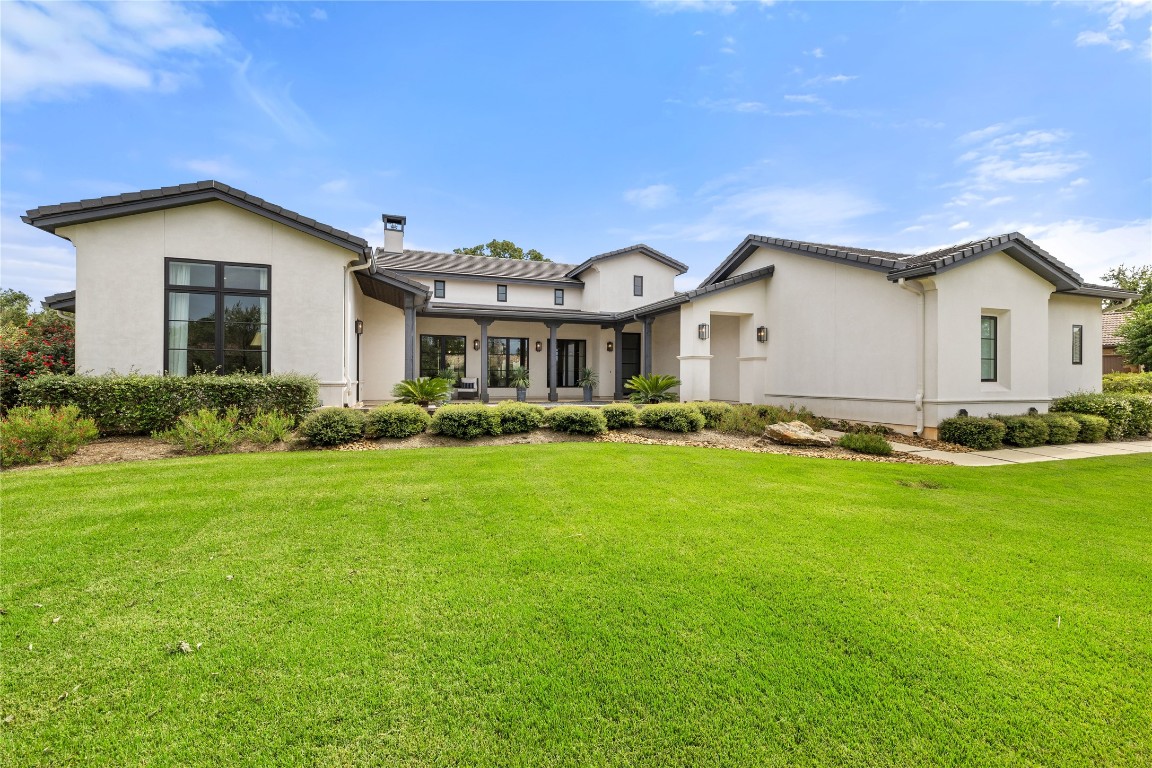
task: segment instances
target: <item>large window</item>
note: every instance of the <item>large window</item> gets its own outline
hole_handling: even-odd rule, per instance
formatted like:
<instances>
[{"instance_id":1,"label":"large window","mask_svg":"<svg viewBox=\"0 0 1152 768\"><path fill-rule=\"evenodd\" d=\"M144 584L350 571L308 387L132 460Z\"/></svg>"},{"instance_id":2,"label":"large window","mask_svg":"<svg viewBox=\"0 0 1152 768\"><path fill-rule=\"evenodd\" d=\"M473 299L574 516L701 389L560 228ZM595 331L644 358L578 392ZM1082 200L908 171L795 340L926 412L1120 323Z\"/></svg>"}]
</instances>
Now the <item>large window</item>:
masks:
<instances>
[{"instance_id":1,"label":"large window","mask_svg":"<svg viewBox=\"0 0 1152 768\"><path fill-rule=\"evenodd\" d=\"M528 361L529 339L523 338L488 337L488 387L508 387L511 371L515 366L522 366L528 369Z\"/></svg>"},{"instance_id":2,"label":"large window","mask_svg":"<svg viewBox=\"0 0 1152 768\"><path fill-rule=\"evenodd\" d=\"M165 368L170 375L182 376L202 371L269 373L270 270L269 266L215 262L166 260L166 341Z\"/></svg>"},{"instance_id":3,"label":"large window","mask_svg":"<svg viewBox=\"0 0 1152 768\"><path fill-rule=\"evenodd\" d=\"M428 335L420 334L420 377L437 377L441 372L450 368L454 371L456 380L466 376L466 336Z\"/></svg>"},{"instance_id":4,"label":"large window","mask_svg":"<svg viewBox=\"0 0 1152 768\"><path fill-rule=\"evenodd\" d=\"M586 342L582 340L575 340L557 339L557 387L577 387L581 371L586 367Z\"/></svg>"},{"instance_id":5,"label":"large window","mask_svg":"<svg viewBox=\"0 0 1152 768\"><path fill-rule=\"evenodd\" d=\"M1083 325L1072 325L1072 364L1080 366L1083 362Z\"/></svg>"},{"instance_id":6,"label":"large window","mask_svg":"<svg viewBox=\"0 0 1152 768\"><path fill-rule=\"evenodd\" d=\"M981 382L993 382L997 380L997 316L981 316Z\"/></svg>"}]
</instances>

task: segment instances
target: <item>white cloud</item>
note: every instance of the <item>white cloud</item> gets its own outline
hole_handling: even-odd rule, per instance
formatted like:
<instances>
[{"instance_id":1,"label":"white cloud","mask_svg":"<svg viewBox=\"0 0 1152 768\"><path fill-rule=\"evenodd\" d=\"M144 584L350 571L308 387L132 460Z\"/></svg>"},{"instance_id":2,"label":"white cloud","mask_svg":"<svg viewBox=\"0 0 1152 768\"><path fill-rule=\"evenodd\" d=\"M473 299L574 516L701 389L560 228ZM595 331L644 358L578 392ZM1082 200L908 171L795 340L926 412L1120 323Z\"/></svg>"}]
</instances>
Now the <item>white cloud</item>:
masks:
<instances>
[{"instance_id":1,"label":"white cloud","mask_svg":"<svg viewBox=\"0 0 1152 768\"><path fill-rule=\"evenodd\" d=\"M94 4L78 3L26 3L0 2L0 86L5 101L72 98L98 87L132 90L175 90L187 76L197 58L218 55L226 40L205 15L187 7L167 2Z\"/></svg>"},{"instance_id":2,"label":"white cloud","mask_svg":"<svg viewBox=\"0 0 1152 768\"><path fill-rule=\"evenodd\" d=\"M349 189L350 181L346 178L339 178L331 180L320 185L320 191L327 194L337 194L345 192Z\"/></svg>"},{"instance_id":3,"label":"white cloud","mask_svg":"<svg viewBox=\"0 0 1152 768\"><path fill-rule=\"evenodd\" d=\"M228 182L233 179L242 178L247 174L234 165L229 158L202 158L200 159L188 159L176 162L176 167L189 170L200 175L205 178Z\"/></svg>"},{"instance_id":4,"label":"white cloud","mask_svg":"<svg viewBox=\"0 0 1152 768\"><path fill-rule=\"evenodd\" d=\"M730 54L736 54L735 44L736 42L734 37L730 36L723 37L723 46L720 50L721 53Z\"/></svg>"},{"instance_id":5,"label":"white cloud","mask_svg":"<svg viewBox=\"0 0 1152 768\"><path fill-rule=\"evenodd\" d=\"M824 58L825 55L823 49L818 47L810 51L806 51L804 55L809 55L815 58Z\"/></svg>"},{"instance_id":6,"label":"white cloud","mask_svg":"<svg viewBox=\"0 0 1152 768\"><path fill-rule=\"evenodd\" d=\"M251 65L252 59L249 57L237 64L233 80L236 91L249 101L275 124L289 140L297 144L310 144L322 138L322 134L305 111L292 99L289 85L267 85L257 82L265 77L263 70L253 70Z\"/></svg>"},{"instance_id":7,"label":"white cloud","mask_svg":"<svg viewBox=\"0 0 1152 768\"><path fill-rule=\"evenodd\" d=\"M315 8L310 12L310 17L315 20L324 21L328 19L328 16L326 11L320 8Z\"/></svg>"},{"instance_id":8,"label":"white cloud","mask_svg":"<svg viewBox=\"0 0 1152 768\"><path fill-rule=\"evenodd\" d=\"M1096 12L1108 15L1104 30L1085 30L1080 32L1075 39L1076 47L1099 46L1106 46L1118 51L1132 50L1137 44L1133 42L1126 27L1126 23L1147 15L1152 9L1152 3L1147 0L1122 0L1118 2L1100 3L1093 7ZM1152 57L1152 33L1139 46L1140 54L1146 58ZM1139 29L1148 29L1141 24Z\"/></svg>"},{"instance_id":9,"label":"white cloud","mask_svg":"<svg viewBox=\"0 0 1152 768\"><path fill-rule=\"evenodd\" d=\"M987 207L998 206L1013 201L1015 198L1011 196L999 196L988 200L983 204Z\"/></svg>"},{"instance_id":10,"label":"white cloud","mask_svg":"<svg viewBox=\"0 0 1152 768\"><path fill-rule=\"evenodd\" d=\"M925 225L912 225L907 227L906 227L900 231L901 234L918 232L926 229Z\"/></svg>"},{"instance_id":11,"label":"white cloud","mask_svg":"<svg viewBox=\"0 0 1152 768\"><path fill-rule=\"evenodd\" d=\"M954 224L949 227L949 231L960 231L970 229L972 225L969 221L962 221Z\"/></svg>"},{"instance_id":12,"label":"white cloud","mask_svg":"<svg viewBox=\"0 0 1152 768\"><path fill-rule=\"evenodd\" d=\"M650 0L644 4L659 13L698 12L713 12L726 15L733 13L736 9L735 3L728 0Z\"/></svg>"},{"instance_id":13,"label":"white cloud","mask_svg":"<svg viewBox=\"0 0 1152 768\"><path fill-rule=\"evenodd\" d=\"M641 188L633 189L626 191L623 196L625 201L639 208L647 210L653 210L666 207L676 201L676 191L673 186L665 184L657 184Z\"/></svg>"},{"instance_id":14,"label":"white cloud","mask_svg":"<svg viewBox=\"0 0 1152 768\"><path fill-rule=\"evenodd\" d=\"M956 158L959 165L968 166L967 177L955 185L962 187L964 191L955 197L949 205L964 205L980 201L983 196L975 194L994 191L1006 185L1025 184L1041 184L1059 181L1073 174L1080 169L1087 156L1084 152L1071 151L1063 146L1069 142L1069 134L1059 130L1035 130L1007 133L1010 123L999 123L962 135L958 140L959 144L976 145Z\"/></svg>"},{"instance_id":15,"label":"white cloud","mask_svg":"<svg viewBox=\"0 0 1152 768\"><path fill-rule=\"evenodd\" d=\"M823 103L823 100L816 96L811 94L788 94L783 97L787 101L803 103L818 104Z\"/></svg>"},{"instance_id":16,"label":"white cloud","mask_svg":"<svg viewBox=\"0 0 1152 768\"><path fill-rule=\"evenodd\" d=\"M1088 179L1082 177L1072 180L1069 184L1070 187L1080 187L1089 184Z\"/></svg>"},{"instance_id":17,"label":"white cloud","mask_svg":"<svg viewBox=\"0 0 1152 768\"><path fill-rule=\"evenodd\" d=\"M3 253L3 287L24 291L32 297L36 306L45 296L75 289L75 248L65 240L25 225L15 212L5 211L0 229L0 247Z\"/></svg>"},{"instance_id":18,"label":"white cloud","mask_svg":"<svg viewBox=\"0 0 1152 768\"><path fill-rule=\"evenodd\" d=\"M275 5L270 7L261 14L261 18L268 23L289 28L294 28L302 25L302 20L300 15L296 12L284 6Z\"/></svg>"},{"instance_id":19,"label":"white cloud","mask_svg":"<svg viewBox=\"0 0 1152 768\"><path fill-rule=\"evenodd\" d=\"M1002 122L993 124L984 128L976 130L966 133L959 137L958 141L963 144L979 142L998 134L1008 129L1011 125Z\"/></svg>"},{"instance_id":20,"label":"white cloud","mask_svg":"<svg viewBox=\"0 0 1152 768\"><path fill-rule=\"evenodd\" d=\"M860 76L854 75L835 74L830 76L823 75L812 78L808 80L803 84L806 86L816 86L832 84L842 84L856 79Z\"/></svg>"},{"instance_id":21,"label":"white cloud","mask_svg":"<svg viewBox=\"0 0 1152 768\"><path fill-rule=\"evenodd\" d=\"M1090 282L1101 282L1104 272L1121 264L1136 265L1152 263L1152 218L1116 224L1112 226L1086 219L1069 219L1047 223L1024 223L1014 228L1030 238L1058 259L1071 266Z\"/></svg>"}]
</instances>

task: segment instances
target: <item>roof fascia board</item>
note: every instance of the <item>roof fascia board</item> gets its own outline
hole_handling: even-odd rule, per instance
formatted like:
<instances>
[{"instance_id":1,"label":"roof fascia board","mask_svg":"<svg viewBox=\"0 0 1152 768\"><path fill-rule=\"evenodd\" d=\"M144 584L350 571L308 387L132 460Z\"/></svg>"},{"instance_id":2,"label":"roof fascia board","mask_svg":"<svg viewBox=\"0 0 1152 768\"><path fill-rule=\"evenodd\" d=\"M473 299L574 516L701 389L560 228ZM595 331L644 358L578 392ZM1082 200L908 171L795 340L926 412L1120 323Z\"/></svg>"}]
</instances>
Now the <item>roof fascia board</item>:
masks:
<instances>
[{"instance_id":1,"label":"roof fascia board","mask_svg":"<svg viewBox=\"0 0 1152 768\"><path fill-rule=\"evenodd\" d=\"M1085 285L1073 289L1061 290L1055 292L1061 295L1070 295L1083 296L1107 299L1138 299L1141 295L1139 293L1106 286Z\"/></svg>"},{"instance_id":2,"label":"roof fascia board","mask_svg":"<svg viewBox=\"0 0 1152 768\"><path fill-rule=\"evenodd\" d=\"M903 270L898 269L888 271L888 279L894 282L902 278L909 279L941 274L993 253L1003 253L1055 286L1058 291L1069 291L1079 287L1080 283L1039 254L1020 241L1011 241L1007 243L998 243L960 258L948 256L939 261Z\"/></svg>"},{"instance_id":3,"label":"roof fascia board","mask_svg":"<svg viewBox=\"0 0 1152 768\"><path fill-rule=\"evenodd\" d=\"M574 278L579 274L599 262L634 253L638 253L676 270L678 274L684 274L689 269L686 265L647 245L640 244L594 256L586 260L569 271L566 276Z\"/></svg>"},{"instance_id":4,"label":"roof fascia board","mask_svg":"<svg viewBox=\"0 0 1152 768\"><path fill-rule=\"evenodd\" d=\"M422 316L430 317L474 319L479 318L497 320L518 321L547 323L552 322L583 324L599 324L618 321L615 315L604 313L581 313L577 312L553 313L534 308L510 308L467 306L447 306L429 303L417 312Z\"/></svg>"}]
</instances>

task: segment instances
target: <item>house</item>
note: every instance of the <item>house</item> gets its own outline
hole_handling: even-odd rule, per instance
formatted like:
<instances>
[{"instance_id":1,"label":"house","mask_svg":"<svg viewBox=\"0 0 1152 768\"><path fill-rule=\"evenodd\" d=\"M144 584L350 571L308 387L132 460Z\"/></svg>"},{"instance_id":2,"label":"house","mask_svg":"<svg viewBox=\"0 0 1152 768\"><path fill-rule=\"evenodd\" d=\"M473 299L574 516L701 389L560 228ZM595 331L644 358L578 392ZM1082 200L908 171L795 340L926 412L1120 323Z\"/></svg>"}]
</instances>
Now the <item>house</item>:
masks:
<instances>
[{"instance_id":1,"label":"house","mask_svg":"<svg viewBox=\"0 0 1152 768\"><path fill-rule=\"evenodd\" d=\"M1103 373L1131 372L1140 371L1142 367L1128 365L1126 359L1116 351L1123 338L1116 335L1117 329L1131 316L1132 312L1118 311L1108 311L1102 315L1102 333Z\"/></svg>"},{"instance_id":2,"label":"house","mask_svg":"<svg viewBox=\"0 0 1152 768\"><path fill-rule=\"evenodd\" d=\"M578 397L577 377L586 366L599 372L598 398L622 399L629 376L651 372L678 375L680 399L804 405L824 416L882 423L931 436L938 422L962 409L974 414L1044 410L1051 399L1072 390L1100 388L1101 367L1094 351L1101 336L1100 299L1131 298L1134 293L1086 283L1073 270L1016 232L922 254L905 254L749 235L695 290L676 292L674 282L688 267L643 243L590 257L578 264L502 260L404 249L405 216L386 215L383 247L218 182L205 181L33 209L23 221L73 242L77 253L77 291L48 298L45 303L77 312L77 370L185 374L200 369L306 372L317 375L325 405L388 400L395 382L452 367L459 376L478 379L482 400L510 397L509 371L520 364L531 372L530 398L554 401Z\"/></svg>"}]
</instances>

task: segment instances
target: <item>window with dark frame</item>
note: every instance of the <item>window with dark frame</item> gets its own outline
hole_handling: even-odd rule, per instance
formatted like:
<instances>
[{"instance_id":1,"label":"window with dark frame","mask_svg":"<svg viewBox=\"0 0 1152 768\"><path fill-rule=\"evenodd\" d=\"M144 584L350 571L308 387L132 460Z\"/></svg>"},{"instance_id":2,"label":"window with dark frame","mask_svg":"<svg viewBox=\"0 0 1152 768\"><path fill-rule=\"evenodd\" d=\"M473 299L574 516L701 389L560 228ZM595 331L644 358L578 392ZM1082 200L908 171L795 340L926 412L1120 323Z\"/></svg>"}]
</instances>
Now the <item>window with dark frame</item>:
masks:
<instances>
[{"instance_id":1,"label":"window with dark frame","mask_svg":"<svg viewBox=\"0 0 1152 768\"><path fill-rule=\"evenodd\" d=\"M165 352L164 369L169 375L182 376L203 372L237 373L246 372L265 374L270 373L270 267L265 265L166 259Z\"/></svg>"},{"instance_id":2,"label":"window with dark frame","mask_svg":"<svg viewBox=\"0 0 1152 768\"><path fill-rule=\"evenodd\" d=\"M981 382L995 382L997 378L997 332L998 318L994 316L981 316Z\"/></svg>"},{"instance_id":3,"label":"window with dark frame","mask_svg":"<svg viewBox=\"0 0 1152 768\"><path fill-rule=\"evenodd\" d=\"M517 366L522 366L527 370L529 366L529 338L488 337L488 387L508 387L512 369Z\"/></svg>"},{"instance_id":4,"label":"window with dark frame","mask_svg":"<svg viewBox=\"0 0 1152 768\"><path fill-rule=\"evenodd\" d=\"M445 280L434 280L434 298L445 298Z\"/></svg>"},{"instance_id":5,"label":"window with dark frame","mask_svg":"<svg viewBox=\"0 0 1152 768\"><path fill-rule=\"evenodd\" d=\"M554 289L554 304L559 306L564 304L564 289Z\"/></svg>"},{"instance_id":6,"label":"window with dark frame","mask_svg":"<svg viewBox=\"0 0 1152 768\"><path fill-rule=\"evenodd\" d=\"M558 351L556 360L557 380L557 387L577 387L581 371L587 366L586 340L558 339L557 344Z\"/></svg>"},{"instance_id":7,"label":"window with dark frame","mask_svg":"<svg viewBox=\"0 0 1152 768\"><path fill-rule=\"evenodd\" d=\"M465 336L420 334L419 342L420 366L419 377L437 377L441 372L451 368L455 375L456 380L466 376L466 354L467 340Z\"/></svg>"},{"instance_id":8,"label":"window with dark frame","mask_svg":"<svg viewBox=\"0 0 1152 768\"><path fill-rule=\"evenodd\" d=\"M1081 365L1083 362L1083 325L1072 325L1072 365Z\"/></svg>"},{"instance_id":9,"label":"window with dark frame","mask_svg":"<svg viewBox=\"0 0 1152 768\"><path fill-rule=\"evenodd\" d=\"M634 275L633 282L634 296L644 296L644 278L640 275Z\"/></svg>"},{"instance_id":10,"label":"window with dark frame","mask_svg":"<svg viewBox=\"0 0 1152 768\"><path fill-rule=\"evenodd\" d=\"M507 285L497 284L497 302L507 302Z\"/></svg>"}]
</instances>

